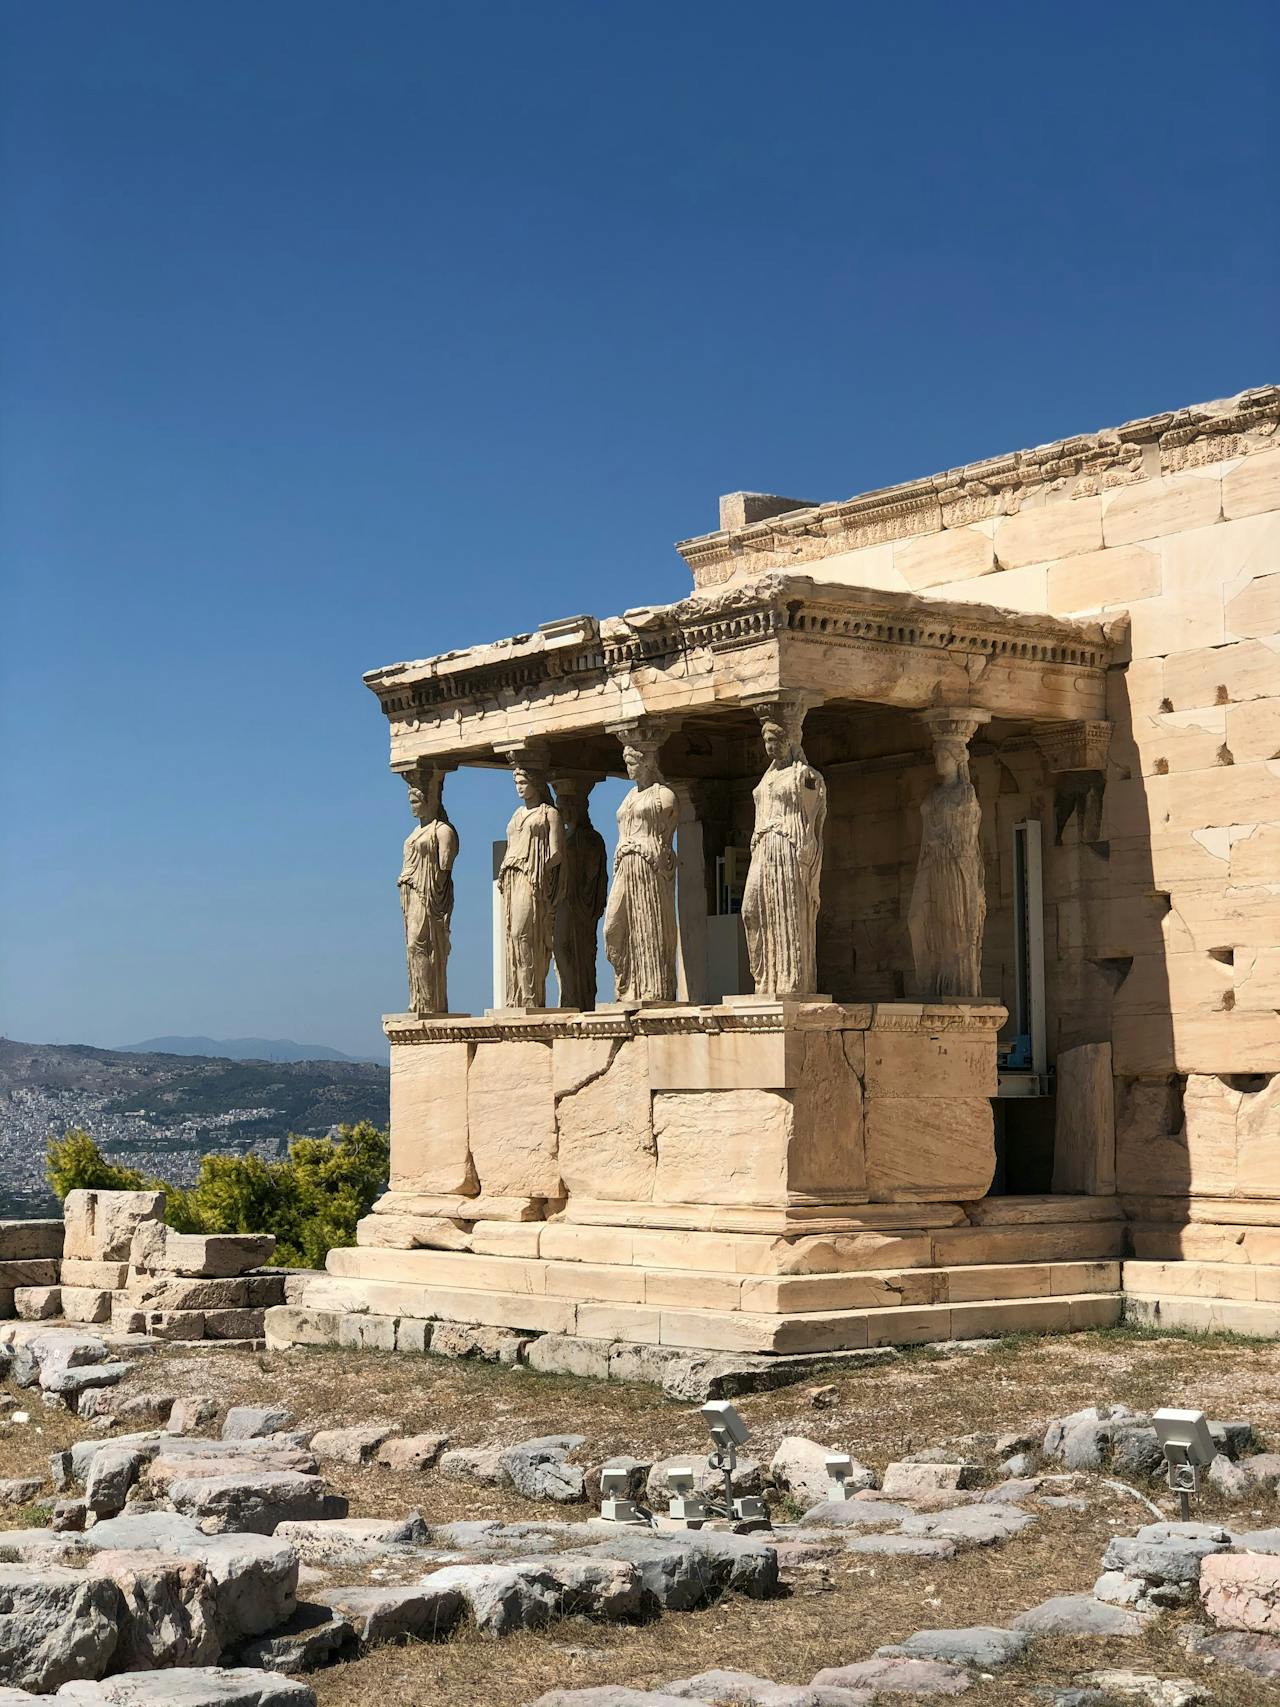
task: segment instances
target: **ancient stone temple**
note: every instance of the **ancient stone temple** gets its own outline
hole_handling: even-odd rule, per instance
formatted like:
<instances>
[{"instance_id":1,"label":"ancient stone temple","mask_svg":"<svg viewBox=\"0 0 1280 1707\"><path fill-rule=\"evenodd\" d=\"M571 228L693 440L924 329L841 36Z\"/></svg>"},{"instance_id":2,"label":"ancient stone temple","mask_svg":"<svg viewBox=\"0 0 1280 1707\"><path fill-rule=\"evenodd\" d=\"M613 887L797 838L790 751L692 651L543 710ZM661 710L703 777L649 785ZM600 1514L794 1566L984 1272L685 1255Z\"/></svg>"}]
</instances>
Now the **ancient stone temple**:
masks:
<instances>
[{"instance_id":1,"label":"ancient stone temple","mask_svg":"<svg viewBox=\"0 0 1280 1707\"><path fill-rule=\"evenodd\" d=\"M303 1301L322 1313L361 1312L389 1343L418 1344L441 1321L568 1338L613 1369L652 1346L784 1354L1112 1322L1128 1307L1163 1320L1280 1331L1280 396L1273 387L972 465L843 501L816 504L744 493L722 500L719 529L681 544L695 587L679 603L545 622L535 632L370 673L415 817L402 878L413 1011L391 1014L391 1189ZM454 863L489 854L458 845L447 816L448 772L470 764L508 772L513 813L498 877L505 995L485 1014L449 1012L445 976ZM590 814L591 789L604 777L629 778L611 871ZM597 993L594 951L602 938L615 977Z\"/></svg>"}]
</instances>

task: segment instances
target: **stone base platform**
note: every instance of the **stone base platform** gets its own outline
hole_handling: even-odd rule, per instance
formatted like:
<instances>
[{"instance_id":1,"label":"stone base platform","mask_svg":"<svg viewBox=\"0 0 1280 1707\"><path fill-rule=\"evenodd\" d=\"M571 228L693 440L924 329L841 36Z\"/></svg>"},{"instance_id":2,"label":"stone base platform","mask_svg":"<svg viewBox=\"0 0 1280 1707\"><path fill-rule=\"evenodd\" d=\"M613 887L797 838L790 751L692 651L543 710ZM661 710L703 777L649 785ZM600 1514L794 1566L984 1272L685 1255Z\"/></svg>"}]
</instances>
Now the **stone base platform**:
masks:
<instances>
[{"instance_id":1,"label":"stone base platform","mask_svg":"<svg viewBox=\"0 0 1280 1707\"><path fill-rule=\"evenodd\" d=\"M1230 1331L1255 1337L1280 1338L1280 1265L1252 1265L1245 1261L1230 1263L1132 1260L1122 1265L1126 1319L1154 1327L1200 1331Z\"/></svg>"},{"instance_id":2,"label":"stone base platform","mask_svg":"<svg viewBox=\"0 0 1280 1707\"><path fill-rule=\"evenodd\" d=\"M319 1336L336 1338L344 1317L377 1318L369 1340L392 1349L425 1349L434 1323L464 1324L528 1336L559 1336L605 1348L622 1344L700 1351L792 1356L934 1342L1018 1331L1066 1331L1115 1323L1120 1314L1120 1266L1124 1229L1114 1200L1060 1197L987 1199L966 1205L874 1206L838 1218L840 1230L796 1235L638 1228L625 1237L617 1226L599 1229L558 1221L512 1224L528 1236L525 1256L503 1256L464 1251L351 1248L332 1251L326 1274L294 1277L289 1304L335 1325ZM268 1339L287 1339L298 1319L296 1310L267 1314Z\"/></svg>"}]
</instances>

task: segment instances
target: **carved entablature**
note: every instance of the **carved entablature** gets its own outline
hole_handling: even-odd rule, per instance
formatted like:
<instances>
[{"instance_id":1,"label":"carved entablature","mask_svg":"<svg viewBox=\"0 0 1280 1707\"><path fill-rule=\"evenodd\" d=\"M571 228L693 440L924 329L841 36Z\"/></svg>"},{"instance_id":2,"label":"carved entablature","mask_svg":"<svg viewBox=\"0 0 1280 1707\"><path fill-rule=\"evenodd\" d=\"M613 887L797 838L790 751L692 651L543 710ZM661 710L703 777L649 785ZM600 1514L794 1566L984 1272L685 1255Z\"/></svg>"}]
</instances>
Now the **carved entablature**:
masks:
<instances>
[{"instance_id":1,"label":"carved entablature","mask_svg":"<svg viewBox=\"0 0 1280 1707\"><path fill-rule=\"evenodd\" d=\"M826 705L884 705L918 712L940 704L975 707L994 716L1036 722L1099 718L1104 708L1104 675L1118 639L1116 628L890 591L864 589L773 571L664 606L637 608L610 619L573 618L506 641L373 671L365 679L391 723L393 767L404 768L418 761L499 763L506 748L531 741L571 743L641 717L672 720L740 714L762 696L808 691Z\"/></svg>"},{"instance_id":2,"label":"carved entablature","mask_svg":"<svg viewBox=\"0 0 1280 1707\"><path fill-rule=\"evenodd\" d=\"M1250 389L1228 400L1177 410L952 469L930 477L833 502L778 514L748 525L688 539L676 545L700 588L716 586L743 572L794 567L831 554L922 535L1016 512L1028 494L1079 496L1243 454L1274 442L1280 423L1280 386Z\"/></svg>"},{"instance_id":3,"label":"carved entablature","mask_svg":"<svg viewBox=\"0 0 1280 1707\"><path fill-rule=\"evenodd\" d=\"M1085 772L1101 772L1105 770L1112 729L1111 723L1102 719L1081 722L1045 725L1037 729L1034 738L1050 774Z\"/></svg>"}]
</instances>

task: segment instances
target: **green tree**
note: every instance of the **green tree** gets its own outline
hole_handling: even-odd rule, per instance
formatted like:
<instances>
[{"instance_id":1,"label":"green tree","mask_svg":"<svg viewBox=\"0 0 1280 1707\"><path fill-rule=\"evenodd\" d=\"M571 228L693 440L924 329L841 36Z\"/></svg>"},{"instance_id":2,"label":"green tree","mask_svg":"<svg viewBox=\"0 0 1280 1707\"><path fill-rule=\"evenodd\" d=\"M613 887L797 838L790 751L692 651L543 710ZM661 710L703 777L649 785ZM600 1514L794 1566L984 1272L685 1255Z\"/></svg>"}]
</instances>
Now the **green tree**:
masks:
<instances>
[{"instance_id":1,"label":"green tree","mask_svg":"<svg viewBox=\"0 0 1280 1707\"><path fill-rule=\"evenodd\" d=\"M336 1139L291 1135L287 1161L269 1162L254 1154L241 1157L212 1155L202 1157L196 1183L190 1188L172 1187L106 1160L89 1134L74 1130L49 1143L48 1179L61 1200L70 1189L163 1189L166 1193L166 1222L179 1231L214 1233L267 1232L276 1235L275 1265L322 1267L329 1248L354 1244L357 1220L368 1213L389 1172L389 1135L368 1121L339 1127Z\"/></svg>"}]
</instances>

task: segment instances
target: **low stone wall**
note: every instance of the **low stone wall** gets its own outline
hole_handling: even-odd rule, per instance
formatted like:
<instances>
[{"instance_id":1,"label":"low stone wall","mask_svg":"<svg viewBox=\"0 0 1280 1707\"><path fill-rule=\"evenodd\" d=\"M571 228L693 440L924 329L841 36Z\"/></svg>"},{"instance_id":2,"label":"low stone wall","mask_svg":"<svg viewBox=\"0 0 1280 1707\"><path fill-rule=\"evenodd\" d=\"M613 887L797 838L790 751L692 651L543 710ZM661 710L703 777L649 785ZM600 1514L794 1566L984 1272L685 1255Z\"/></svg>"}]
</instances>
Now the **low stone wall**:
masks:
<instances>
[{"instance_id":1,"label":"low stone wall","mask_svg":"<svg viewBox=\"0 0 1280 1707\"><path fill-rule=\"evenodd\" d=\"M63 1221L0 1221L0 1316L110 1326L113 1331L167 1340L254 1343L264 1341L264 1311L285 1302L285 1271L261 1268L275 1250L273 1235L181 1235L164 1226L164 1193L82 1190L67 1194Z\"/></svg>"}]
</instances>

